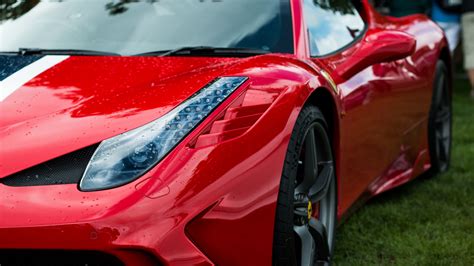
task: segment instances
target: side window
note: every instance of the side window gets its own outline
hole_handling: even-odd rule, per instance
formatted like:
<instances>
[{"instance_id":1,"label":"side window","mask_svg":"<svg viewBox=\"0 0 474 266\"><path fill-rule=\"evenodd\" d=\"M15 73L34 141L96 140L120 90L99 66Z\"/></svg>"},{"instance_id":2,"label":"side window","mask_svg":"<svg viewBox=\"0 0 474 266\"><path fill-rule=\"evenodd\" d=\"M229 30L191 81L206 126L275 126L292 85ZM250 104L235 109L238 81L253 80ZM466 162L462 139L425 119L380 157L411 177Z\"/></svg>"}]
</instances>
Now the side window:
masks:
<instances>
[{"instance_id":1,"label":"side window","mask_svg":"<svg viewBox=\"0 0 474 266\"><path fill-rule=\"evenodd\" d=\"M356 8L352 2L348 0L304 0L304 17L308 30L311 56L320 56L329 54L338 50L351 43L363 33L365 26L364 22Z\"/></svg>"}]
</instances>

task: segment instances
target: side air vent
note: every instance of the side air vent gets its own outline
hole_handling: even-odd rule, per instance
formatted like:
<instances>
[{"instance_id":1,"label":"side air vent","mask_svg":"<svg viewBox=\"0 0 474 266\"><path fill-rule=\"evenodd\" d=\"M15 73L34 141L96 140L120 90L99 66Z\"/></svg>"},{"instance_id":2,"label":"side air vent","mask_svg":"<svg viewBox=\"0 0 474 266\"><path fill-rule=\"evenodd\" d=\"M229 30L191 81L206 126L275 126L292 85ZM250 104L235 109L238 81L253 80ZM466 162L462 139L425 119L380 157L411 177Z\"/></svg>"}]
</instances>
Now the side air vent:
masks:
<instances>
[{"instance_id":1,"label":"side air vent","mask_svg":"<svg viewBox=\"0 0 474 266\"><path fill-rule=\"evenodd\" d=\"M0 183L9 186L19 187L26 186L56 185L59 184L77 184L80 180L93 154L98 146L97 144L76 151L37 165L11 175L0 179Z\"/></svg>"},{"instance_id":2,"label":"side air vent","mask_svg":"<svg viewBox=\"0 0 474 266\"><path fill-rule=\"evenodd\" d=\"M241 96L216 120L212 123L210 127L199 136L193 146L196 148L214 145L220 142L236 138L242 135L250 129L270 106L273 101L273 97L267 101L256 103L256 102L248 99L253 96L247 92L252 91L250 89Z\"/></svg>"}]
</instances>

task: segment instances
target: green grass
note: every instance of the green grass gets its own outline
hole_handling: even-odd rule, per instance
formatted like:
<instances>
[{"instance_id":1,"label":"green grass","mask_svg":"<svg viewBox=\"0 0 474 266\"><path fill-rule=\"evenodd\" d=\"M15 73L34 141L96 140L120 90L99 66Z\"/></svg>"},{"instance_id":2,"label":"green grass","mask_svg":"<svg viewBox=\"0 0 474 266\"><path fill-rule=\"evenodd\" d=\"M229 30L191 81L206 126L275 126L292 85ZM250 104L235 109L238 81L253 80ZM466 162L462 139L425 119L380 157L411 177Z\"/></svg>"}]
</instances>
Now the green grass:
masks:
<instances>
[{"instance_id":1,"label":"green grass","mask_svg":"<svg viewBox=\"0 0 474 266\"><path fill-rule=\"evenodd\" d=\"M474 265L474 101L469 98L469 87L467 81L461 79L455 83L454 104L454 119L452 164L449 172L430 179L417 179L392 191L383 194L371 200L346 221L337 231L335 256L334 261L336 265Z\"/></svg>"}]
</instances>

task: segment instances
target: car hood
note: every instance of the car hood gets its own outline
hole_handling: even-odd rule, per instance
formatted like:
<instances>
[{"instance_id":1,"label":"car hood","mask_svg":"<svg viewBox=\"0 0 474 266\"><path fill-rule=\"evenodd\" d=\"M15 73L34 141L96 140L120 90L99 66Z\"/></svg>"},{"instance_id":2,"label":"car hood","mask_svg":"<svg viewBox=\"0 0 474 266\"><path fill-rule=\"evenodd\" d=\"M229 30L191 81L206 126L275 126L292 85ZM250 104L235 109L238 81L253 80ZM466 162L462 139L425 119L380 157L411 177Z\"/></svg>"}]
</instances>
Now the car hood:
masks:
<instances>
[{"instance_id":1,"label":"car hood","mask_svg":"<svg viewBox=\"0 0 474 266\"><path fill-rule=\"evenodd\" d=\"M239 60L235 58L177 57L140 57L54 56L38 57L0 56L0 178L62 155L96 143L147 123L158 118L175 107L222 73L230 65Z\"/></svg>"}]
</instances>

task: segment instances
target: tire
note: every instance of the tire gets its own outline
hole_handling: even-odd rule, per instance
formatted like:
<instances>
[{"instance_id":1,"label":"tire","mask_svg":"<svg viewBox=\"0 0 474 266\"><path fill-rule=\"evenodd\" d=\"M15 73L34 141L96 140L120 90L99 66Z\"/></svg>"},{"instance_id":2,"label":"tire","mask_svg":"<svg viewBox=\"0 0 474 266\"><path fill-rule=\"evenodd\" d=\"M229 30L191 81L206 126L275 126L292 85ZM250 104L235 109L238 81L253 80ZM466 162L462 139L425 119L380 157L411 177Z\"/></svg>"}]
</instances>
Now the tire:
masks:
<instances>
[{"instance_id":1,"label":"tire","mask_svg":"<svg viewBox=\"0 0 474 266\"><path fill-rule=\"evenodd\" d=\"M313 106L306 106L302 110L297 119L289 144L284 164L280 185L277 203L273 245L273 265L317 265L330 263L334 246L334 237L337 220L337 191L331 143L328 135L327 124L322 114L318 108Z\"/></svg>"},{"instance_id":2,"label":"tire","mask_svg":"<svg viewBox=\"0 0 474 266\"><path fill-rule=\"evenodd\" d=\"M452 101L451 97L448 70L446 66L442 61L438 61L435 74L433 86L433 93L431 106L429 115L428 128L428 134L429 152L431 160L431 167L428 176L433 176L439 173L445 172L449 169L451 157L452 135Z\"/></svg>"}]
</instances>

